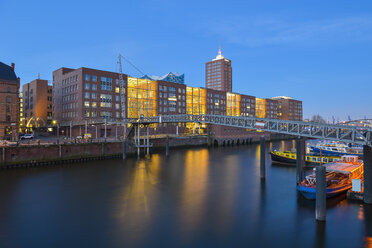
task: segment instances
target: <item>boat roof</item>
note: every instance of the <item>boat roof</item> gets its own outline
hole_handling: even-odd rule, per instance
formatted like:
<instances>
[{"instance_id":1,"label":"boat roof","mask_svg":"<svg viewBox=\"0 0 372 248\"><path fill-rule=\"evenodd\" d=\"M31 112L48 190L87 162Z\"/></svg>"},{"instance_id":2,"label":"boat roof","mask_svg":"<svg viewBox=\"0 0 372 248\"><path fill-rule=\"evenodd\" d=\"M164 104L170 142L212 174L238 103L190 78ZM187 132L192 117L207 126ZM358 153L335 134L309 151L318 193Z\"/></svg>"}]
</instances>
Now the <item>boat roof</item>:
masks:
<instances>
[{"instance_id":1,"label":"boat roof","mask_svg":"<svg viewBox=\"0 0 372 248\"><path fill-rule=\"evenodd\" d=\"M326 165L326 171L332 171L347 174L349 174L356 170L360 167L363 166L363 163L353 164L354 163L340 162L333 162L335 163L330 163Z\"/></svg>"}]
</instances>

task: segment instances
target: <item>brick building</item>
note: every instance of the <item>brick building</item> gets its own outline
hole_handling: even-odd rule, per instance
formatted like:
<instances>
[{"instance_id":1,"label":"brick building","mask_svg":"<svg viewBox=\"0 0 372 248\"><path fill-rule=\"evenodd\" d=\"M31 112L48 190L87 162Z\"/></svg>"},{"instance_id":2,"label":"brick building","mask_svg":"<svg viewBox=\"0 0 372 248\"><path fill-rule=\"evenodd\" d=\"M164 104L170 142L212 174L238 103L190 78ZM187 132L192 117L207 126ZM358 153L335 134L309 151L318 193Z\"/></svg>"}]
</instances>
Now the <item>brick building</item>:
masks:
<instances>
[{"instance_id":1,"label":"brick building","mask_svg":"<svg viewBox=\"0 0 372 248\"><path fill-rule=\"evenodd\" d=\"M72 69L63 67L53 72L53 116L58 124L65 125L69 123L73 123L85 121L93 121L98 119L117 120L121 119L121 104L120 95L119 74L112 72L87 68ZM95 133L102 137L104 132L103 127L99 126L94 130L86 130L90 133ZM141 89L130 96L144 96L145 89ZM108 136L112 135L114 131L110 127L107 131ZM80 126L80 130L72 134L74 135L81 135L82 131ZM127 77L125 74L123 80L127 83ZM68 135L69 130L67 128L64 134ZM144 107L139 102L138 106ZM132 106L128 106L128 110L132 108ZM125 101L128 99L125 96Z\"/></svg>"},{"instance_id":2,"label":"brick building","mask_svg":"<svg viewBox=\"0 0 372 248\"><path fill-rule=\"evenodd\" d=\"M190 114L194 115L205 114L236 116L256 116L264 118L278 118L278 111L279 101L272 99L262 99L247 95L208 88L191 87L181 83L172 82L161 80L152 80L148 78L137 78L124 75L125 116L131 118L164 115ZM80 123L105 120L112 121L121 120L120 86L118 82L119 74L117 73L86 68L73 69L61 68L53 72L54 98L54 118L59 123L66 125ZM209 129L215 135L244 136L249 130L216 126L194 123L167 124L163 123L158 125L151 125L151 132L162 133L204 133ZM95 129L97 136L103 136L103 129L101 125ZM107 135L113 134L110 126ZM78 134L82 134L83 132L80 127ZM86 131L93 134L95 130Z\"/></svg>"},{"instance_id":3,"label":"brick building","mask_svg":"<svg viewBox=\"0 0 372 248\"><path fill-rule=\"evenodd\" d=\"M256 98L256 107L255 105L256 113L256 117L263 118L278 119L278 109L279 105L278 101L277 101L273 99L268 99Z\"/></svg>"},{"instance_id":4,"label":"brick building","mask_svg":"<svg viewBox=\"0 0 372 248\"><path fill-rule=\"evenodd\" d=\"M287 120L302 121L303 119L302 101L296 100L286 96L279 96L277 97L273 97L272 99L277 101L278 103L278 115L279 119Z\"/></svg>"},{"instance_id":5,"label":"brick building","mask_svg":"<svg viewBox=\"0 0 372 248\"><path fill-rule=\"evenodd\" d=\"M0 63L0 139L13 140L18 140L19 114L19 95L20 79L16 75L14 70L16 66L13 64L9 66L1 62Z\"/></svg>"},{"instance_id":6,"label":"brick building","mask_svg":"<svg viewBox=\"0 0 372 248\"><path fill-rule=\"evenodd\" d=\"M231 60L225 58L221 53L221 49L220 48L218 54L215 59L206 63L206 88L211 89L213 89L221 91L232 92L232 73Z\"/></svg>"},{"instance_id":7,"label":"brick building","mask_svg":"<svg viewBox=\"0 0 372 248\"><path fill-rule=\"evenodd\" d=\"M52 115L52 96L53 86L49 85L47 80L37 79L23 85L22 90L23 115L27 124L27 127L37 127L49 125L52 123L53 116Z\"/></svg>"}]
</instances>

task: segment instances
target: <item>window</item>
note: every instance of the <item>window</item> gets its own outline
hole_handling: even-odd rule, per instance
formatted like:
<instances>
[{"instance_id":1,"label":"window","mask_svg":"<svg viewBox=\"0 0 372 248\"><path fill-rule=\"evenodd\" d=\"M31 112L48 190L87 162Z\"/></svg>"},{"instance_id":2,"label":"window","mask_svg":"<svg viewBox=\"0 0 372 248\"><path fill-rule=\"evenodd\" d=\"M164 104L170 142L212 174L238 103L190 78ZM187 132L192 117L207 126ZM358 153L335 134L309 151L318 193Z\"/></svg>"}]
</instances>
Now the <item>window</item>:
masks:
<instances>
[{"instance_id":1,"label":"window","mask_svg":"<svg viewBox=\"0 0 372 248\"><path fill-rule=\"evenodd\" d=\"M96 117L97 115L97 111L92 111L91 115L92 117Z\"/></svg>"},{"instance_id":2,"label":"window","mask_svg":"<svg viewBox=\"0 0 372 248\"><path fill-rule=\"evenodd\" d=\"M85 117L89 117L90 112L89 111L85 111Z\"/></svg>"},{"instance_id":3,"label":"window","mask_svg":"<svg viewBox=\"0 0 372 248\"><path fill-rule=\"evenodd\" d=\"M110 107L112 106L111 101L112 103L112 96L109 94L101 94L100 97L101 104L99 105L102 107Z\"/></svg>"},{"instance_id":4,"label":"window","mask_svg":"<svg viewBox=\"0 0 372 248\"><path fill-rule=\"evenodd\" d=\"M92 102L91 104L92 108L96 108L97 107L97 103L96 102Z\"/></svg>"},{"instance_id":5,"label":"window","mask_svg":"<svg viewBox=\"0 0 372 248\"><path fill-rule=\"evenodd\" d=\"M89 83L85 83L85 88L84 86L85 90L89 90L90 88L90 84Z\"/></svg>"},{"instance_id":6,"label":"window","mask_svg":"<svg viewBox=\"0 0 372 248\"><path fill-rule=\"evenodd\" d=\"M115 100L118 101L120 100L119 95L115 95Z\"/></svg>"},{"instance_id":7,"label":"window","mask_svg":"<svg viewBox=\"0 0 372 248\"><path fill-rule=\"evenodd\" d=\"M11 103L11 97L7 96L6 99L7 103ZM32 97L30 98L32 99ZM33 100L31 100L31 101L32 101Z\"/></svg>"},{"instance_id":8,"label":"window","mask_svg":"<svg viewBox=\"0 0 372 248\"><path fill-rule=\"evenodd\" d=\"M120 112L116 112L116 118L120 118Z\"/></svg>"},{"instance_id":9,"label":"window","mask_svg":"<svg viewBox=\"0 0 372 248\"><path fill-rule=\"evenodd\" d=\"M6 121L9 122L11 121L11 116L9 115L6 116Z\"/></svg>"},{"instance_id":10,"label":"window","mask_svg":"<svg viewBox=\"0 0 372 248\"><path fill-rule=\"evenodd\" d=\"M111 117L111 112L105 111L101 111L100 114L100 116L104 118L109 117Z\"/></svg>"},{"instance_id":11,"label":"window","mask_svg":"<svg viewBox=\"0 0 372 248\"><path fill-rule=\"evenodd\" d=\"M97 85L96 84L92 84L92 90L96 90L97 89Z\"/></svg>"},{"instance_id":12,"label":"window","mask_svg":"<svg viewBox=\"0 0 372 248\"><path fill-rule=\"evenodd\" d=\"M11 91L10 87L8 87L7 92L10 93Z\"/></svg>"},{"instance_id":13,"label":"window","mask_svg":"<svg viewBox=\"0 0 372 248\"><path fill-rule=\"evenodd\" d=\"M117 110L120 109L120 104L116 103L115 106L115 107Z\"/></svg>"},{"instance_id":14,"label":"window","mask_svg":"<svg viewBox=\"0 0 372 248\"><path fill-rule=\"evenodd\" d=\"M96 75L92 75L92 80L93 82L97 82L97 76Z\"/></svg>"},{"instance_id":15,"label":"window","mask_svg":"<svg viewBox=\"0 0 372 248\"><path fill-rule=\"evenodd\" d=\"M115 91L116 93L120 93L120 88L119 87L115 87Z\"/></svg>"},{"instance_id":16,"label":"window","mask_svg":"<svg viewBox=\"0 0 372 248\"><path fill-rule=\"evenodd\" d=\"M84 95L86 99L89 99L90 97L90 93L89 92L85 92L85 94Z\"/></svg>"},{"instance_id":17,"label":"window","mask_svg":"<svg viewBox=\"0 0 372 248\"><path fill-rule=\"evenodd\" d=\"M90 104L90 102L89 101L85 101L84 103L84 107L89 108Z\"/></svg>"},{"instance_id":18,"label":"window","mask_svg":"<svg viewBox=\"0 0 372 248\"><path fill-rule=\"evenodd\" d=\"M85 80L88 81L90 80L90 78L89 74L85 74Z\"/></svg>"},{"instance_id":19,"label":"window","mask_svg":"<svg viewBox=\"0 0 372 248\"><path fill-rule=\"evenodd\" d=\"M91 93L91 95L92 99L96 99L96 93Z\"/></svg>"},{"instance_id":20,"label":"window","mask_svg":"<svg viewBox=\"0 0 372 248\"><path fill-rule=\"evenodd\" d=\"M9 112L7 113L12 112L10 110L10 106L8 104L6 107L6 112Z\"/></svg>"}]
</instances>

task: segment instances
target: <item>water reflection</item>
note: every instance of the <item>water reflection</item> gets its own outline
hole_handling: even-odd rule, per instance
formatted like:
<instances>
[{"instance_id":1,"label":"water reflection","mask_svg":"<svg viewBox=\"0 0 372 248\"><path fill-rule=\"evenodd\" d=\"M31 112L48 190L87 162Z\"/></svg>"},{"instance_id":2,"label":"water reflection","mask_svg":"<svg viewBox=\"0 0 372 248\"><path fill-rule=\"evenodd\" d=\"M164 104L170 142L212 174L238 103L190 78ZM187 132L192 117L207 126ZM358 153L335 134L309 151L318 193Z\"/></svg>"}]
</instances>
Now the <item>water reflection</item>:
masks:
<instances>
[{"instance_id":1,"label":"water reflection","mask_svg":"<svg viewBox=\"0 0 372 248\"><path fill-rule=\"evenodd\" d=\"M316 236L315 241L316 239L315 246L313 247L318 248L322 248L326 247L326 222L322 221L316 221Z\"/></svg>"},{"instance_id":2,"label":"water reflection","mask_svg":"<svg viewBox=\"0 0 372 248\"><path fill-rule=\"evenodd\" d=\"M207 149L194 151L190 150L186 152L184 160L183 184L181 194L180 215L179 213L180 222L180 226L184 231L185 236L182 238L189 239L188 235L193 235L202 220L206 210L205 206L206 196L206 188L208 181L209 153Z\"/></svg>"},{"instance_id":3,"label":"water reflection","mask_svg":"<svg viewBox=\"0 0 372 248\"><path fill-rule=\"evenodd\" d=\"M364 214L365 228L365 239L364 246L367 248L372 248L372 205L368 204L364 204L363 207Z\"/></svg>"},{"instance_id":4,"label":"water reflection","mask_svg":"<svg viewBox=\"0 0 372 248\"><path fill-rule=\"evenodd\" d=\"M172 150L168 158L160 154L153 154L150 159L136 159L101 161L95 163L36 170L4 172L0 173L1 207L0 218L0 247L7 243L9 247L92 247L96 246L109 247L176 247L180 246L197 247L326 247L371 247L372 233L372 207L346 201L344 195L327 201L327 223L315 222L315 202L297 196L295 167L271 167L270 156L266 153L267 179L261 182L259 173L260 145L206 149ZM266 143L266 149L291 149L295 143L289 142Z\"/></svg>"}]
</instances>

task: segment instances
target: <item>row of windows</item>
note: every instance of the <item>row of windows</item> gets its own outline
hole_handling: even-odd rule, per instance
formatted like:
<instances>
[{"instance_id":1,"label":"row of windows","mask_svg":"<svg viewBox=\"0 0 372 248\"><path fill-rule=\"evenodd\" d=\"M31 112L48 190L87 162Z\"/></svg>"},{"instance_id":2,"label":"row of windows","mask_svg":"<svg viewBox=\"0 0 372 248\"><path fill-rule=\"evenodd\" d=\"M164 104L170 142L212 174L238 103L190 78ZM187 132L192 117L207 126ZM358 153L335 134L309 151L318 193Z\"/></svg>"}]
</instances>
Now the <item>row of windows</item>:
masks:
<instances>
[{"instance_id":1,"label":"row of windows","mask_svg":"<svg viewBox=\"0 0 372 248\"><path fill-rule=\"evenodd\" d=\"M74 103L63 104L62 106L62 110L66 110L75 109L78 107L78 103L76 102L72 102Z\"/></svg>"},{"instance_id":2,"label":"row of windows","mask_svg":"<svg viewBox=\"0 0 372 248\"><path fill-rule=\"evenodd\" d=\"M78 84L73 84L75 85L72 85L62 88L62 93L64 94L72 92L76 92L78 89Z\"/></svg>"},{"instance_id":3,"label":"row of windows","mask_svg":"<svg viewBox=\"0 0 372 248\"><path fill-rule=\"evenodd\" d=\"M76 94L72 94L65 96L62 98L62 102L76 101L78 99L78 95Z\"/></svg>"},{"instance_id":4,"label":"row of windows","mask_svg":"<svg viewBox=\"0 0 372 248\"><path fill-rule=\"evenodd\" d=\"M62 85L64 86L78 81L78 75L73 75L75 76L72 76L63 80L62 81Z\"/></svg>"},{"instance_id":5,"label":"row of windows","mask_svg":"<svg viewBox=\"0 0 372 248\"><path fill-rule=\"evenodd\" d=\"M90 76L89 74L85 74L85 78L84 76L85 81L90 81L90 78L93 82L97 82L97 76L96 75L92 75Z\"/></svg>"}]
</instances>

